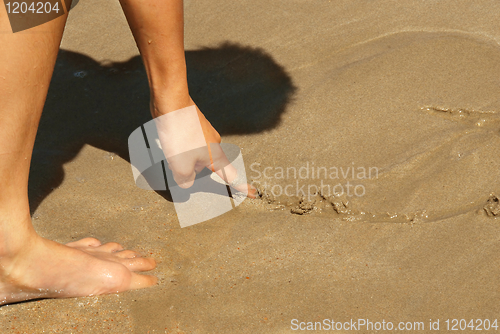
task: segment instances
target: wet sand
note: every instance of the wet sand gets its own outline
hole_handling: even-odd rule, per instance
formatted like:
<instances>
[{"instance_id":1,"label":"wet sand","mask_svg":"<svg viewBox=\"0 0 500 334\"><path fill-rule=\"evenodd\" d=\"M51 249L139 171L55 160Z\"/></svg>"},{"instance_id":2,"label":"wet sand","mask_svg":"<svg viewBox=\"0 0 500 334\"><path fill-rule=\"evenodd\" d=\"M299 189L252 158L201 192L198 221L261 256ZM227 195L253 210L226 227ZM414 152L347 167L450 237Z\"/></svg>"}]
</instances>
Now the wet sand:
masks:
<instances>
[{"instance_id":1,"label":"wet sand","mask_svg":"<svg viewBox=\"0 0 500 334\"><path fill-rule=\"evenodd\" d=\"M155 288L116 295L60 300L43 300L0 307L0 329L6 333L179 333L291 333L291 320L310 321L363 319L394 322L424 322L427 333L430 319L439 320L443 331L446 319L496 319L498 312L500 206L494 194L500 194L500 60L499 3L492 1L473 2L351 1L254 1L245 5L232 1L186 1L186 46L190 86L195 101L227 142L241 146L248 175L263 193L263 199L247 200L233 211L204 223L181 229L168 193L141 190L134 185L127 150L127 135L149 119L147 81L133 40L117 1L82 0L71 12L35 146L30 188L34 227L44 236L64 243L87 236L120 243L160 261L154 272L161 281ZM363 196L329 195L321 185L345 187L347 181L365 192ZM377 168L370 179L360 172Z\"/></svg>"}]
</instances>

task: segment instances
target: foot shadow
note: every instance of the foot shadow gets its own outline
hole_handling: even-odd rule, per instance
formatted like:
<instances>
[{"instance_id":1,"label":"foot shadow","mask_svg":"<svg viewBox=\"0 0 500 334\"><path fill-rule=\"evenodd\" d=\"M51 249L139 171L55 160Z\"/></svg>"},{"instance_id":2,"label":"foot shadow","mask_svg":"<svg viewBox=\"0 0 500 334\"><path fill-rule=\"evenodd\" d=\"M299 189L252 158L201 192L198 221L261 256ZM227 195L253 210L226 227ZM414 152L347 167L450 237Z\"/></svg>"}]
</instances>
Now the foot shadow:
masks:
<instances>
[{"instance_id":1,"label":"foot shadow","mask_svg":"<svg viewBox=\"0 0 500 334\"><path fill-rule=\"evenodd\" d=\"M136 56L125 62L101 64L83 54L61 50L58 56L36 139L30 172L29 189L30 206L33 213L47 195L64 181L63 165L75 158L85 144L115 153L130 162L127 143L129 135L137 128L151 119L149 111L149 92L147 77L140 57ZM221 135L259 133L278 126L282 115L297 89L283 67L278 64L263 50L230 43L225 43L217 47L209 47L186 52L189 85L192 98ZM157 192L168 200L172 201L168 190Z\"/></svg>"}]
</instances>

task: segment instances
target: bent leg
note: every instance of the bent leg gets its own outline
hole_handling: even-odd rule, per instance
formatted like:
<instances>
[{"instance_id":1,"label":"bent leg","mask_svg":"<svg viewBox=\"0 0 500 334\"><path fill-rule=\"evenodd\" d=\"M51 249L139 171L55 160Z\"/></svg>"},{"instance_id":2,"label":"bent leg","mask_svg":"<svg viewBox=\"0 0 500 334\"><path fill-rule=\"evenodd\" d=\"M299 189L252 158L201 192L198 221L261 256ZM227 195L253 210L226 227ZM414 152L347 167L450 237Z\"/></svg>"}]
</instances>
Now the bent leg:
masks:
<instances>
[{"instance_id":1,"label":"bent leg","mask_svg":"<svg viewBox=\"0 0 500 334\"><path fill-rule=\"evenodd\" d=\"M156 283L155 277L140 275L133 272L153 269L156 263L151 259L141 258L135 253L128 251L121 251L121 246L113 243L102 245L96 239L84 239L79 242L64 245L42 238L36 234L31 223L28 199L28 179L31 156L37 129L51 77L64 27L66 15L37 27L18 33L12 34L4 5L0 7L0 305L28 299L82 296L116 292L149 286Z\"/></svg>"}]
</instances>

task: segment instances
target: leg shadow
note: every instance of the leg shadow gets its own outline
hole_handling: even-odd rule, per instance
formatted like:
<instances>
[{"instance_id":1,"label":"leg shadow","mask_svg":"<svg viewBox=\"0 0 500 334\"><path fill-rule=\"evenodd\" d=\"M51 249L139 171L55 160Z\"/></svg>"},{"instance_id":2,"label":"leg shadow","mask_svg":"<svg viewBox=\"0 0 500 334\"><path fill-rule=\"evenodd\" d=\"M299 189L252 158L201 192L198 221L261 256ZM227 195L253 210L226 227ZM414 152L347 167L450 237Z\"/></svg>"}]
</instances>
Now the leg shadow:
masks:
<instances>
[{"instance_id":1,"label":"leg shadow","mask_svg":"<svg viewBox=\"0 0 500 334\"><path fill-rule=\"evenodd\" d=\"M31 209L33 213L46 196L63 182L64 176L63 165L72 160L86 144L117 154L125 160L130 161L127 144L129 135L137 128L151 119L149 111L149 92L147 77L140 57L136 56L125 62L102 64L82 54L61 50L58 57L36 139L30 172L29 191ZM258 133L277 127L296 89L290 77L282 66L278 64L263 50L230 43L225 43L217 47L209 47L186 52L189 85L192 98L221 135ZM168 200L172 200L168 190L158 192Z\"/></svg>"}]
</instances>

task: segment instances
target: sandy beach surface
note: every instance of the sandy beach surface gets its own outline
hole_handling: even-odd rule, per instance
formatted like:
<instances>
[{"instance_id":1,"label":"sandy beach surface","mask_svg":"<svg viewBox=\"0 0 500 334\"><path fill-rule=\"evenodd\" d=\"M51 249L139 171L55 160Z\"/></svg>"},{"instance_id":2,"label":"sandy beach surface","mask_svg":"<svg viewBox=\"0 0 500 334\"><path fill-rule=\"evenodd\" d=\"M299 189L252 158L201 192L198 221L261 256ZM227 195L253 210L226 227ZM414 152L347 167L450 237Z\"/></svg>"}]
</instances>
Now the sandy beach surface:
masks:
<instances>
[{"instance_id":1,"label":"sandy beach surface","mask_svg":"<svg viewBox=\"0 0 500 334\"><path fill-rule=\"evenodd\" d=\"M132 131L149 120L147 80L134 41L117 1L81 0L70 14L35 145L30 184L30 198L35 229L45 237L64 243L92 235L104 242L115 241L159 261L154 273L159 279L158 287L108 296L26 302L0 307L0 333L292 333L299 322L352 321L423 323L420 333L431 332L430 323L439 321L439 331L446 331L446 319L473 320L475 325L500 318L500 204L495 194L500 194L500 4L496 1L325 1L290 0L286 1L185 0L186 50L190 88L193 99L226 141L242 148L248 176L263 193L262 199L248 200L235 209L209 221L181 229L169 193L142 190L134 185L126 141ZM366 327L335 332L376 332ZM460 332L474 332L470 326Z\"/></svg>"}]
</instances>

